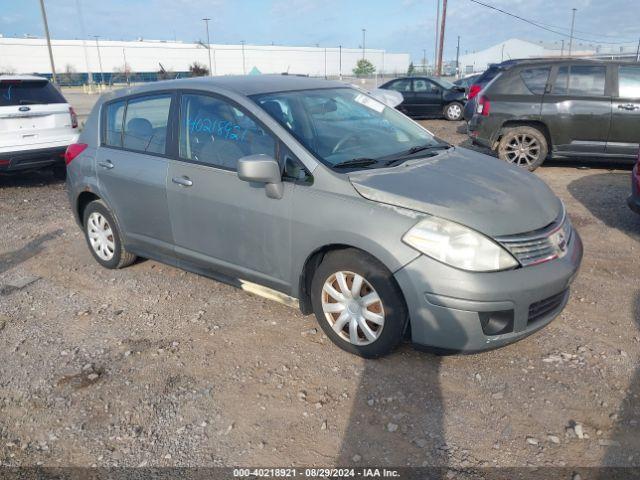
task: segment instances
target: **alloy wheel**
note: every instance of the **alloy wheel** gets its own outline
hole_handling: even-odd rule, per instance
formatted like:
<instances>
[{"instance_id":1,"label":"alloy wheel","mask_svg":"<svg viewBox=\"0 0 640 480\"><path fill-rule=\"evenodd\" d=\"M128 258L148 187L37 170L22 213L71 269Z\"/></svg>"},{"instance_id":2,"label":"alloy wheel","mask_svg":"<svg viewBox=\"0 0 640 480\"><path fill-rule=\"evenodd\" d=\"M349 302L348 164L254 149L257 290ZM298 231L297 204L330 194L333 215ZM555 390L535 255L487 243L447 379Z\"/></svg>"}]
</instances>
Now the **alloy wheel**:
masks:
<instances>
[{"instance_id":1,"label":"alloy wheel","mask_svg":"<svg viewBox=\"0 0 640 480\"><path fill-rule=\"evenodd\" d=\"M113 258L115 251L115 244L114 235L111 227L104 216L98 212L92 212L87 219L87 232L90 244L97 256L105 261L109 261Z\"/></svg>"},{"instance_id":2,"label":"alloy wheel","mask_svg":"<svg viewBox=\"0 0 640 480\"><path fill-rule=\"evenodd\" d=\"M347 271L339 271L330 276L324 283L322 294L322 308L326 319L331 327L340 337L354 345L361 346L371 344L379 338L385 322L385 314L381 299L371 284L362 276L356 273Z\"/></svg>"},{"instance_id":3,"label":"alloy wheel","mask_svg":"<svg viewBox=\"0 0 640 480\"><path fill-rule=\"evenodd\" d=\"M515 164L519 166L524 166L528 167L538 160L540 153L540 144L536 138L527 134L517 134L510 139L505 146L505 155L507 162Z\"/></svg>"}]
</instances>

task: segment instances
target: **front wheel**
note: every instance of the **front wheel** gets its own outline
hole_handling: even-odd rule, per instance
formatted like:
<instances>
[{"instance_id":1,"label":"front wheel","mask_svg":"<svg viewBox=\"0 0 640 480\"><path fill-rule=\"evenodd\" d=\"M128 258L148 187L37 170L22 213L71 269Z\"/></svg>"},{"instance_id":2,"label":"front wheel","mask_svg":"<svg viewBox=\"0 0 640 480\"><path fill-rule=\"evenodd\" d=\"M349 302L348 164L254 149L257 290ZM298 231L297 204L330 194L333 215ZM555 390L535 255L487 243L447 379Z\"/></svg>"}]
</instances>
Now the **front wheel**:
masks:
<instances>
[{"instance_id":1,"label":"front wheel","mask_svg":"<svg viewBox=\"0 0 640 480\"><path fill-rule=\"evenodd\" d=\"M463 113L463 107L461 103L457 102L453 102L448 104L444 108L443 113L445 118L450 121L458 121L462 119Z\"/></svg>"},{"instance_id":2,"label":"front wheel","mask_svg":"<svg viewBox=\"0 0 640 480\"><path fill-rule=\"evenodd\" d=\"M548 153L548 145L545 135L539 130L535 128L526 126L507 128L503 134L498 147L498 157L502 160L527 169L531 172L542 165L545 160Z\"/></svg>"},{"instance_id":3,"label":"front wheel","mask_svg":"<svg viewBox=\"0 0 640 480\"><path fill-rule=\"evenodd\" d=\"M318 322L325 333L335 344L346 351L367 358L376 358L390 353L402 340L407 320L407 311L401 291L391 273L376 259L356 249L345 249L328 253L316 270L312 279L311 294L312 305Z\"/></svg>"}]
</instances>

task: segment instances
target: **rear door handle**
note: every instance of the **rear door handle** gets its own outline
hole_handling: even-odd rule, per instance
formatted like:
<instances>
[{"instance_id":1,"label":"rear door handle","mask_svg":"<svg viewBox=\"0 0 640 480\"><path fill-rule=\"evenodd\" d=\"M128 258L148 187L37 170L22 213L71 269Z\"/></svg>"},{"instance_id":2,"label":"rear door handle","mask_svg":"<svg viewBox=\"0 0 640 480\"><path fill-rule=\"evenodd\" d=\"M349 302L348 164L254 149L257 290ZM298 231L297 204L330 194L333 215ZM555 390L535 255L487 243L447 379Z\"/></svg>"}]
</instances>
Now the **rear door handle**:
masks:
<instances>
[{"instance_id":1,"label":"rear door handle","mask_svg":"<svg viewBox=\"0 0 640 480\"><path fill-rule=\"evenodd\" d=\"M189 187L193 185L193 182L188 177L184 176L180 177L176 177L172 178L172 182L184 187Z\"/></svg>"},{"instance_id":2,"label":"rear door handle","mask_svg":"<svg viewBox=\"0 0 640 480\"><path fill-rule=\"evenodd\" d=\"M632 110L630 111L640 109L640 106L632 104L619 104L617 109Z\"/></svg>"},{"instance_id":3,"label":"rear door handle","mask_svg":"<svg viewBox=\"0 0 640 480\"><path fill-rule=\"evenodd\" d=\"M114 168L115 165L109 160L104 160L106 161L102 161L98 162L98 165L106 169L110 169Z\"/></svg>"}]
</instances>

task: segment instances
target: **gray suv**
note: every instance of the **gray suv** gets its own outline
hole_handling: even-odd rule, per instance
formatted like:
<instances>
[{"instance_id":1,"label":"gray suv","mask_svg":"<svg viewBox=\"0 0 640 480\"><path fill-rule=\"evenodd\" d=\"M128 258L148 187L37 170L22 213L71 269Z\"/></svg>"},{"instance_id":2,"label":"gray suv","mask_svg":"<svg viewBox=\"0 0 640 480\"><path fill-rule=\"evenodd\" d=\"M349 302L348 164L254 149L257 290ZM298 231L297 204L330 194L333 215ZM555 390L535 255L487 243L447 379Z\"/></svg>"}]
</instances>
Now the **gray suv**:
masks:
<instances>
[{"instance_id":1,"label":"gray suv","mask_svg":"<svg viewBox=\"0 0 640 480\"><path fill-rule=\"evenodd\" d=\"M123 268L139 257L155 259L285 301L296 300L304 314L314 312L323 331L341 348L367 358L388 354L406 336L416 345L450 351L479 351L513 342L545 326L563 309L582 257L581 237L572 228L561 201L535 176L492 158L439 141L418 124L360 90L341 83L299 77L266 75L168 81L110 93L98 100L78 141L67 150L68 190L72 208L94 258L106 268Z\"/></svg>"},{"instance_id":2,"label":"gray suv","mask_svg":"<svg viewBox=\"0 0 640 480\"><path fill-rule=\"evenodd\" d=\"M503 65L497 75L477 96L475 113L468 125L470 135L475 142L497 151L500 159L533 170L541 165L547 157L603 157L635 160L640 142L640 62L611 61L563 58L551 60L512 61L509 65Z\"/></svg>"}]
</instances>

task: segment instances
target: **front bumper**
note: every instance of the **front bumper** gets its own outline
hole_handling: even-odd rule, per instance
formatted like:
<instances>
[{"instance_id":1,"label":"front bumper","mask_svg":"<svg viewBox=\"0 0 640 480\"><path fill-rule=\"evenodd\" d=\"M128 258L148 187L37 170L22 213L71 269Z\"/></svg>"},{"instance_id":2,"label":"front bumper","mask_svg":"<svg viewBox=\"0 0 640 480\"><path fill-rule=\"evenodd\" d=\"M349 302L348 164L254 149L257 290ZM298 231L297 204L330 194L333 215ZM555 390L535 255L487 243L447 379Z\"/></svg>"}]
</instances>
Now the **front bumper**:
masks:
<instances>
[{"instance_id":1,"label":"front bumper","mask_svg":"<svg viewBox=\"0 0 640 480\"><path fill-rule=\"evenodd\" d=\"M448 266L422 255L395 273L395 277L402 289L409 312L412 341L418 346L439 350L459 352L473 352L491 349L517 341L547 325L562 311L569 298L569 287L578 272L583 253L582 240L574 229L567 253L563 258L536 265L501 272L481 273L466 272ZM503 329L496 329L494 325L504 325Z\"/></svg>"},{"instance_id":2,"label":"front bumper","mask_svg":"<svg viewBox=\"0 0 640 480\"><path fill-rule=\"evenodd\" d=\"M36 169L54 165L64 166L64 154L67 146L55 147L41 149L17 151L13 152L0 152L0 173L8 173L20 171Z\"/></svg>"}]
</instances>

